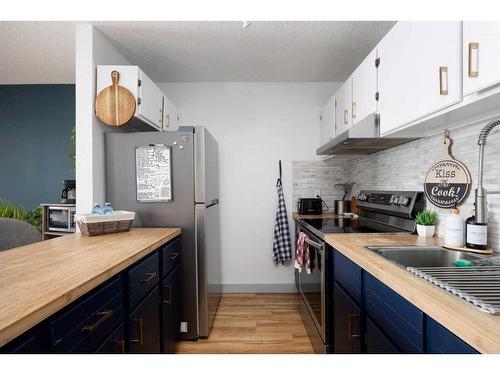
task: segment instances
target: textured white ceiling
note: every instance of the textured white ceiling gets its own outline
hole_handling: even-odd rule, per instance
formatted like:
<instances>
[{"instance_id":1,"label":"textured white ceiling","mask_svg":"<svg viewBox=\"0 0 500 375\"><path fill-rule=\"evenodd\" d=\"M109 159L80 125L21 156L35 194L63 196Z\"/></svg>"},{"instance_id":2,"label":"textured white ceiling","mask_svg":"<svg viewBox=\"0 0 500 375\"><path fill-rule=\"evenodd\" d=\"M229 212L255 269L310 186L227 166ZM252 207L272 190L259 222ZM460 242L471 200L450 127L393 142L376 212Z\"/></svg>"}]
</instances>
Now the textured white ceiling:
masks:
<instances>
[{"instance_id":1,"label":"textured white ceiling","mask_svg":"<svg viewBox=\"0 0 500 375\"><path fill-rule=\"evenodd\" d=\"M75 79L74 69L75 65L75 23L71 22L0 22L0 84L74 83Z\"/></svg>"},{"instance_id":2,"label":"textured white ceiling","mask_svg":"<svg viewBox=\"0 0 500 375\"><path fill-rule=\"evenodd\" d=\"M240 21L228 22L124 22L91 22L101 31L106 34L128 60L140 66L157 82L206 81L343 81L372 49L395 22L378 21L284 22L259 21L244 30ZM65 83L74 82L74 22L1 22L0 27L0 40L1 56L0 83Z\"/></svg>"}]
</instances>

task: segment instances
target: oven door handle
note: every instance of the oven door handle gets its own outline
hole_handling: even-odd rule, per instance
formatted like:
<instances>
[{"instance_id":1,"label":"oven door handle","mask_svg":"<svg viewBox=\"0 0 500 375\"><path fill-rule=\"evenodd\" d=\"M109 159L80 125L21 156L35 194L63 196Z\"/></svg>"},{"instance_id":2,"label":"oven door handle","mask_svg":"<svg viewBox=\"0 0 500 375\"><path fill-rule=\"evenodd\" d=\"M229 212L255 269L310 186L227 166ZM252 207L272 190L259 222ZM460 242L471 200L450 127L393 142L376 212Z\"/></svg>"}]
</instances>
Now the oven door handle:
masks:
<instances>
[{"instance_id":1,"label":"oven door handle","mask_svg":"<svg viewBox=\"0 0 500 375\"><path fill-rule=\"evenodd\" d=\"M324 245L323 243L319 243L311 240L309 238L305 238L305 242L317 249L321 251L325 250L324 249Z\"/></svg>"}]
</instances>

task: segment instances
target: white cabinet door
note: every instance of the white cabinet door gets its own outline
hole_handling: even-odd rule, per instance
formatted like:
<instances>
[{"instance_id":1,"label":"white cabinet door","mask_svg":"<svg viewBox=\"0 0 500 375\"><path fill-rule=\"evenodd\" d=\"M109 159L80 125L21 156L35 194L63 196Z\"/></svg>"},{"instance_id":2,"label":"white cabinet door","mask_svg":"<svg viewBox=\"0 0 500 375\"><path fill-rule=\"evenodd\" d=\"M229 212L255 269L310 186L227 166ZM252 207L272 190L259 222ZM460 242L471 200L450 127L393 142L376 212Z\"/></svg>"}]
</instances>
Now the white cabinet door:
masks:
<instances>
[{"instance_id":1,"label":"white cabinet door","mask_svg":"<svg viewBox=\"0 0 500 375\"><path fill-rule=\"evenodd\" d=\"M320 130L320 146L326 143L330 140L335 136L335 98L333 95L327 102L322 109L321 115Z\"/></svg>"},{"instance_id":2,"label":"white cabinet door","mask_svg":"<svg viewBox=\"0 0 500 375\"><path fill-rule=\"evenodd\" d=\"M463 89L464 95L468 95L500 83L500 22L475 22L463 21Z\"/></svg>"},{"instance_id":3,"label":"white cabinet door","mask_svg":"<svg viewBox=\"0 0 500 375\"><path fill-rule=\"evenodd\" d=\"M369 115L377 112L378 109L376 97L377 87L377 69L376 65L377 51L373 50L358 67L354 72L352 76L352 121L354 125L365 118Z\"/></svg>"},{"instance_id":4,"label":"white cabinet door","mask_svg":"<svg viewBox=\"0 0 500 375\"><path fill-rule=\"evenodd\" d=\"M163 128L163 92L158 87L144 72L140 71L140 77L141 83L139 87L139 92L140 104L138 105L137 114L140 118L154 126L160 130Z\"/></svg>"},{"instance_id":5,"label":"white cabinet door","mask_svg":"<svg viewBox=\"0 0 500 375\"><path fill-rule=\"evenodd\" d=\"M352 79L353 78L349 77L340 88L335 95L336 103L335 109L335 113L336 135L340 134L349 128L352 124L352 114L351 110L352 104Z\"/></svg>"},{"instance_id":6,"label":"white cabinet door","mask_svg":"<svg viewBox=\"0 0 500 375\"><path fill-rule=\"evenodd\" d=\"M173 103L168 97L164 96L163 112L164 116L163 123L163 131L174 131L178 129L179 123L179 114L177 108Z\"/></svg>"},{"instance_id":7,"label":"white cabinet door","mask_svg":"<svg viewBox=\"0 0 500 375\"><path fill-rule=\"evenodd\" d=\"M378 89L380 96L378 105L381 124L381 135L384 135L406 124L410 123L444 108L461 101L461 55L460 22L398 22L389 32L379 44L377 48L380 61L380 65L378 69Z\"/></svg>"}]
</instances>

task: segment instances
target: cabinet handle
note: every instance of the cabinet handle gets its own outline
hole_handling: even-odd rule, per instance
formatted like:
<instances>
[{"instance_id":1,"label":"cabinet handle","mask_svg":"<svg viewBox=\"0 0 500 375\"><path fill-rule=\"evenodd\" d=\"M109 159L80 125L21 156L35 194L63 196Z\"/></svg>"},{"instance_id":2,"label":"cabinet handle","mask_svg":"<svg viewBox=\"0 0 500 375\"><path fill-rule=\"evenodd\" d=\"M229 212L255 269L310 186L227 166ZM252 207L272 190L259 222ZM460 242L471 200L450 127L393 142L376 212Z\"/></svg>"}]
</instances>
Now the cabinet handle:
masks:
<instances>
[{"instance_id":1,"label":"cabinet handle","mask_svg":"<svg viewBox=\"0 0 500 375\"><path fill-rule=\"evenodd\" d=\"M356 102L353 102L352 105L352 111L351 109L352 114L352 118L355 119L356 117Z\"/></svg>"},{"instance_id":2,"label":"cabinet handle","mask_svg":"<svg viewBox=\"0 0 500 375\"><path fill-rule=\"evenodd\" d=\"M344 111L344 125L347 125L348 123L348 111L346 108Z\"/></svg>"},{"instance_id":3,"label":"cabinet handle","mask_svg":"<svg viewBox=\"0 0 500 375\"><path fill-rule=\"evenodd\" d=\"M353 334L352 329L352 322L354 319L358 320L359 316L358 314L349 313L348 316L348 330L349 340L351 340L353 338L360 338L359 328L358 331L356 334Z\"/></svg>"},{"instance_id":4,"label":"cabinet handle","mask_svg":"<svg viewBox=\"0 0 500 375\"><path fill-rule=\"evenodd\" d=\"M125 341L123 340L117 340L113 342L118 346L119 346L121 354L125 354Z\"/></svg>"},{"instance_id":5,"label":"cabinet handle","mask_svg":"<svg viewBox=\"0 0 500 375\"><path fill-rule=\"evenodd\" d=\"M99 325L100 325L106 320L113 314L113 310L104 310L106 311L99 312L95 315L101 316L96 322L90 325L85 325L87 326L82 327L81 332L84 333L91 333L95 331Z\"/></svg>"},{"instance_id":6,"label":"cabinet handle","mask_svg":"<svg viewBox=\"0 0 500 375\"><path fill-rule=\"evenodd\" d=\"M172 253L168 255L168 259L170 260L174 260L178 257L179 253Z\"/></svg>"},{"instance_id":7,"label":"cabinet handle","mask_svg":"<svg viewBox=\"0 0 500 375\"><path fill-rule=\"evenodd\" d=\"M170 126L170 115L167 114L166 117L166 122L165 126L168 127Z\"/></svg>"},{"instance_id":8,"label":"cabinet handle","mask_svg":"<svg viewBox=\"0 0 500 375\"><path fill-rule=\"evenodd\" d=\"M448 95L448 68L445 66L443 66L439 68L439 81L440 91L440 95Z\"/></svg>"},{"instance_id":9,"label":"cabinet handle","mask_svg":"<svg viewBox=\"0 0 500 375\"><path fill-rule=\"evenodd\" d=\"M475 42L471 42L468 46L468 76L473 78L478 77L479 71L479 64L478 66L479 60L479 43Z\"/></svg>"},{"instance_id":10,"label":"cabinet handle","mask_svg":"<svg viewBox=\"0 0 500 375\"><path fill-rule=\"evenodd\" d=\"M165 304L171 304L172 302L172 291L171 286L172 285L168 284L166 285L165 286L165 290L168 290L168 299L164 299L163 302Z\"/></svg>"},{"instance_id":11,"label":"cabinet handle","mask_svg":"<svg viewBox=\"0 0 500 375\"><path fill-rule=\"evenodd\" d=\"M141 346L143 345L143 319L141 318L137 318L139 319L133 319L133 321L137 322L139 327L139 339L131 339L132 344L133 343L138 343L140 347Z\"/></svg>"},{"instance_id":12,"label":"cabinet handle","mask_svg":"<svg viewBox=\"0 0 500 375\"><path fill-rule=\"evenodd\" d=\"M155 272L148 272L150 273L146 273L144 277L139 281L142 283L147 283L151 281L152 279L156 277L157 273Z\"/></svg>"}]
</instances>

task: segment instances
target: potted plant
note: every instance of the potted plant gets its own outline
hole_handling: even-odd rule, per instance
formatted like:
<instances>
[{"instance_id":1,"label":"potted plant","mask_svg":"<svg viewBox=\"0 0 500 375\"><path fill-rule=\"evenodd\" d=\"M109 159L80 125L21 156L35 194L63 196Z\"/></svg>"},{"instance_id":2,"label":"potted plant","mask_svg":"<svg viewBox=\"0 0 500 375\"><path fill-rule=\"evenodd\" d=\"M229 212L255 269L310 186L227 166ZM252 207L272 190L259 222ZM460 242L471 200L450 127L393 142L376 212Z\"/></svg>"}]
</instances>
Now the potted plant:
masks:
<instances>
[{"instance_id":1,"label":"potted plant","mask_svg":"<svg viewBox=\"0 0 500 375\"><path fill-rule=\"evenodd\" d=\"M424 237L433 237L435 232L435 227L437 220L437 213L429 209L427 209L417 213L416 217L417 231L418 235Z\"/></svg>"}]
</instances>

